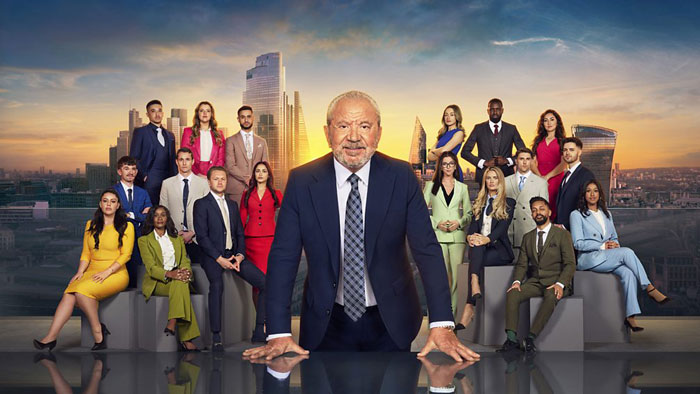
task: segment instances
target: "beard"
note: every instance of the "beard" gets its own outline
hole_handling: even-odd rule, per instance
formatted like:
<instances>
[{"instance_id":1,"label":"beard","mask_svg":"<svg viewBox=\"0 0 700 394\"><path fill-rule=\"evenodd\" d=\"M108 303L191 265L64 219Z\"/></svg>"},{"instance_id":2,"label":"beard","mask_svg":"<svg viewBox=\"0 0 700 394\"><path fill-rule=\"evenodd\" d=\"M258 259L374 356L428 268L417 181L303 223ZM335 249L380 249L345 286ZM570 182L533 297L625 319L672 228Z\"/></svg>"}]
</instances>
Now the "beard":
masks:
<instances>
[{"instance_id":1,"label":"beard","mask_svg":"<svg viewBox=\"0 0 700 394\"><path fill-rule=\"evenodd\" d=\"M248 131L252 128L253 124L254 123L250 123L250 124L247 128L244 124L240 123L239 123L241 129L247 131Z\"/></svg>"},{"instance_id":2,"label":"beard","mask_svg":"<svg viewBox=\"0 0 700 394\"><path fill-rule=\"evenodd\" d=\"M549 218L542 215L537 215L534 219L536 225L540 226L546 223L547 223L548 219Z\"/></svg>"},{"instance_id":3,"label":"beard","mask_svg":"<svg viewBox=\"0 0 700 394\"><path fill-rule=\"evenodd\" d=\"M335 159L345 167L349 169L354 170L361 168L368 162L376 151L376 147L367 146L363 146L359 144L349 144L342 144L333 149L333 155ZM356 156L351 156L347 155L343 148L360 148L361 146L365 149L363 154Z\"/></svg>"},{"instance_id":4,"label":"beard","mask_svg":"<svg viewBox=\"0 0 700 394\"><path fill-rule=\"evenodd\" d=\"M496 123L500 122L502 117L501 115L497 116L490 116L489 118L491 122Z\"/></svg>"}]
</instances>

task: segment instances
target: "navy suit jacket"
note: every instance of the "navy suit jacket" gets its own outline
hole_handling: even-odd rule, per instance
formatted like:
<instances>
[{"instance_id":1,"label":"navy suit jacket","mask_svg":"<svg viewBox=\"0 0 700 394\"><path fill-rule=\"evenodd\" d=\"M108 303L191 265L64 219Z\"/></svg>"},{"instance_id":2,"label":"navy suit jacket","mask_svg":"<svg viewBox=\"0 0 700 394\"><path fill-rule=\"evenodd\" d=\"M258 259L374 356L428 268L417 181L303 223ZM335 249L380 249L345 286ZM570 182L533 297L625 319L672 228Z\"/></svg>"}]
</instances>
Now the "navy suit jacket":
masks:
<instances>
[{"instance_id":1,"label":"navy suit jacket","mask_svg":"<svg viewBox=\"0 0 700 394\"><path fill-rule=\"evenodd\" d=\"M565 185L559 189L556 202L557 213L556 214L555 223L564 225L567 230L571 231L570 222L570 214L577 208L583 186L587 181L595 178L594 174L587 168L580 164L576 170L570 175L569 179Z\"/></svg>"},{"instance_id":2,"label":"navy suit jacket","mask_svg":"<svg viewBox=\"0 0 700 394\"><path fill-rule=\"evenodd\" d=\"M140 187L134 185L133 190L133 203L130 205L128 201L127 194L120 181L119 183L113 186L119 196L122 207L126 212L134 212L135 219L128 219L134 226L136 237L140 236L140 228L145 220L146 215L141 212L148 207L152 207L152 203L146 190Z\"/></svg>"},{"instance_id":3,"label":"navy suit jacket","mask_svg":"<svg viewBox=\"0 0 700 394\"><path fill-rule=\"evenodd\" d=\"M227 199L226 200L229 216L231 234L227 234L221 211L217 202L210 192L207 195L195 201L193 210L195 231L200 249L204 252L207 258L214 260L225 253L226 237L232 237L234 254L245 254L244 231L241 223L240 214L236 203Z\"/></svg>"},{"instance_id":4,"label":"navy suit jacket","mask_svg":"<svg viewBox=\"0 0 700 394\"><path fill-rule=\"evenodd\" d=\"M423 282L429 309L430 321L453 321L446 270L441 249L437 241L423 196L416 178L408 163L390 158L380 153L375 153L371 162L365 217L365 261L370 282L374 291L381 317L389 334L398 347L407 348L418 333L423 316L406 247L407 239ZM308 268L302 301L300 343L306 349L315 350L324 337L336 297L341 259L339 218L336 181L332 153L294 169L290 173L278 220L273 243L269 257L266 279L267 334L291 333L291 320L290 305L302 248L305 252Z\"/></svg>"},{"instance_id":5,"label":"navy suit jacket","mask_svg":"<svg viewBox=\"0 0 700 394\"><path fill-rule=\"evenodd\" d=\"M151 122L149 124L135 129L133 133L129 154L133 158L137 161L138 173L136 177L136 182L142 187L144 183L144 179L149 173L153 166L156 155L156 145L160 145L155 132L155 127ZM175 138L173 133L162 127L166 141L166 145L168 152L168 166L169 172L164 179L178 174L176 163L175 146Z\"/></svg>"},{"instance_id":6,"label":"navy suit jacket","mask_svg":"<svg viewBox=\"0 0 700 394\"><path fill-rule=\"evenodd\" d=\"M513 219L516 202L513 198L506 198L506 210L508 214L508 218L505 220L499 220L492 216L491 226L491 230L489 235L490 243L485 246L488 248L495 248L503 260L513 260L514 258L512 247L508 234L508 229ZM481 231L483 220L483 212L472 220L468 230L468 235L477 233L481 233Z\"/></svg>"}]
</instances>

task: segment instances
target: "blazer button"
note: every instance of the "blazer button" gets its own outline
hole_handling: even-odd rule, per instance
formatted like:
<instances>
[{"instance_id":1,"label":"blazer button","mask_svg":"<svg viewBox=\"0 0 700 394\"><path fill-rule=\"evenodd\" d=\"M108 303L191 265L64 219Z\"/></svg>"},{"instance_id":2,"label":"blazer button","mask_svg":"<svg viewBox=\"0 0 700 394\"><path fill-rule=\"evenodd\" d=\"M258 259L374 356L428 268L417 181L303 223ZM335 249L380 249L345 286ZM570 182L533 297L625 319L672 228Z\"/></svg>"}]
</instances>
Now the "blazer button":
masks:
<instances>
[{"instance_id":1,"label":"blazer button","mask_svg":"<svg viewBox=\"0 0 700 394\"><path fill-rule=\"evenodd\" d=\"M326 315L330 315L330 310L327 309L326 311Z\"/></svg>"},{"instance_id":2,"label":"blazer button","mask_svg":"<svg viewBox=\"0 0 700 394\"><path fill-rule=\"evenodd\" d=\"M259 223L260 227L262 224L263 223Z\"/></svg>"},{"instance_id":3,"label":"blazer button","mask_svg":"<svg viewBox=\"0 0 700 394\"><path fill-rule=\"evenodd\" d=\"M262 204L259 204L259 206L262 206Z\"/></svg>"},{"instance_id":4,"label":"blazer button","mask_svg":"<svg viewBox=\"0 0 700 394\"><path fill-rule=\"evenodd\" d=\"M333 286L333 288L336 288L337 285L334 281Z\"/></svg>"},{"instance_id":5,"label":"blazer button","mask_svg":"<svg viewBox=\"0 0 700 394\"><path fill-rule=\"evenodd\" d=\"M259 210L259 214L260 213L263 211Z\"/></svg>"},{"instance_id":6,"label":"blazer button","mask_svg":"<svg viewBox=\"0 0 700 394\"><path fill-rule=\"evenodd\" d=\"M258 218L261 219L261 217Z\"/></svg>"}]
</instances>

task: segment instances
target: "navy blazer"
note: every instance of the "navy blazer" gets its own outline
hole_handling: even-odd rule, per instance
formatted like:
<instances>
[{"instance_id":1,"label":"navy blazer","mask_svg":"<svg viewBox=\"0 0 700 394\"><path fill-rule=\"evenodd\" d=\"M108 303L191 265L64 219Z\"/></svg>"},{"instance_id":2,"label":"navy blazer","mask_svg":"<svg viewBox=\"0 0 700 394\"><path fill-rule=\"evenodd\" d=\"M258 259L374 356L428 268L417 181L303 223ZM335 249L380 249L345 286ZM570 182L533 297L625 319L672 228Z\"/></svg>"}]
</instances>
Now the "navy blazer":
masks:
<instances>
[{"instance_id":1,"label":"navy blazer","mask_svg":"<svg viewBox=\"0 0 700 394\"><path fill-rule=\"evenodd\" d=\"M231 234L227 234L225 226L219 206L216 200L212 194L208 193L207 195L195 201L193 211L195 232L197 237L198 245L208 258L215 260L220 256L224 255L226 243L226 237L231 236L233 243L234 255L241 254L245 255L244 231L241 223L240 214L236 203L227 199L226 200L229 216Z\"/></svg>"},{"instance_id":2,"label":"navy blazer","mask_svg":"<svg viewBox=\"0 0 700 394\"><path fill-rule=\"evenodd\" d=\"M140 228L145 220L146 215L141 212L148 207L152 207L152 203L146 190L140 187L133 185L133 203L129 204L126 191L120 181L112 187L117 191L122 208L127 212L133 212L135 217L134 219L128 219L134 226L136 238L140 235Z\"/></svg>"},{"instance_id":3,"label":"navy blazer","mask_svg":"<svg viewBox=\"0 0 700 394\"><path fill-rule=\"evenodd\" d=\"M481 187L481 181L484 169L478 167L478 164L481 159L488 161L494 157L494 153L505 158L511 158L515 165L515 160L513 157L513 145L517 149L526 147L518 131L516 126L503 121L502 128L499 132L500 137L499 146L493 147L493 133L490 128L489 121L475 125L468 137L461 151L461 157L469 162L476 167L475 179ZM503 172L506 177L514 173L515 166L504 165L499 167ZM476 156L471 152L476 144L478 149L478 153Z\"/></svg>"},{"instance_id":4,"label":"navy blazer","mask_svg":"<svg viewBox=\"0 0 700 394\"><path fill-rule=\"evenodd\" d=\"M155 131L156 125L150 124L134 129L129 152L129 155L137 161L138 172L136 178L139 185L144 185L144 179L149 173L153 165L156 155L156 144L160 146ZM164 132L168 154L168 166L169 172L163 179L176 175L178 172L176 163L175 146L175 137L173 133L161 127Z\"/></svg>"},{"instance_id":5,"label":"navy blazer","mask_svg":"<svg viewBox=\"0 0 700 394\"><path fill-rule=\"evenodd\" d=\"M508 229L512 221L516 202L513 198L506 198L506 209L508 216L508 218L504 220L499 220L492 216L490 236L488 236L491 241L485 246L489 248L495 248L503 260L513 260L514 257L510 240L508 236ZM468 229L468 235L477 233L481 233L481 231L483 220L483 210L478 217L474 217Z\"/></svg>"},{"instance_id":6,"label":"navy blazer","mask_svg":"<svg viewBox=\"0 0 700 394\"><path fill-rule=\"evenodd\" d=\"M583 186L588 181L595 178L594 174L581 163L574 172L570 176L564 187L560 187L557 197L556 204L557 209L555 223L564 225L567 230L571 230L570 223L570 214L577 208Z\"/></svg>"},{"instance_id":7,"label":"navy blazer","mask_svg":"<svg viewBox=\"0 0 700 394\"><path fill-rule=\"evenodd\" d=\"M419 331L423 316L406 247L407 239L413 257L420 272L428 304L430 321L453 321L447 275L441 249L437 241L419 185L410 165L377 152L372 156L365 216L365 258L369 280L372 285L381 317L391 338L399 348L408 348ZM301 346L311 350L315 350L324 337L336 297L339 275L341 250L336 180L332 153L294 169L290 173L278 219L275 235L268 261L268 271L266 276L267 334L291 333L291 317L290 306L302 248L305 252L308 268L302 301L300 339Z\"/></svg>"}]
</instances>

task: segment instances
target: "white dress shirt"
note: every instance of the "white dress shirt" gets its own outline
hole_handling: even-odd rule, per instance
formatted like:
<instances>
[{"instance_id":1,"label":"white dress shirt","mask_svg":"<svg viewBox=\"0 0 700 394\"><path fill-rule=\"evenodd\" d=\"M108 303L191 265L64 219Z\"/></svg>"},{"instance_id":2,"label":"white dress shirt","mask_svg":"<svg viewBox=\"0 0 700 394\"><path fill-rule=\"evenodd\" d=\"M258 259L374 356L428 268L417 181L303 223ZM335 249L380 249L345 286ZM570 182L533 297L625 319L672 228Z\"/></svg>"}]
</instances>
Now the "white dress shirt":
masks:
<instances>
[{"instance_id":1,"label":"white dress shirt","mask_svg":"<svg viewBox=\"0 0 700 394\"><path fill-rule=\"evenodd\" d=\"M550 221L545 228L541 229L540 230L537 226L535 229L536 233L536 237L535 244L536 253L539 253L538 246L539 231L540 232L544 232L543 237L542 235L542 240L543 248L546 243L547 238L550 231L552 227L552 223ZM557 282L555 283L563 289L565 287L564 284L560 283L561 282ZM512 282L514 283L521 283L518 279Z\"/></svg>"},{"instance_id":2,"label":"white dress shirt","mask_svg":"<svg viewBox=\"0 0 700 394\"><path fill-rule=\"evenodd\" d=\"M154 235L160 246L162 253L163 265L165 271L170 271L176 268L175 253L173 245L166 230L163 236L160 236L157 231L154 230Z\"/></svg>"},{"instance_id":3,"label":"white dress shirt","mask_svg":"<svg viewBox=\"0 0 700 394\"><path fill-rule=\"evenodd\" d=\"M485 214L489 205L489 199L492 197L494 201L498 196L497 194L493 196L487 196L486 204L483 209L482 216L482 226L480 234L487 237L490 235L491 229L492 224L493 212L489 215Z\"/></svg>"},{"instance_id":4,"label":"white dress shirt","mask_svg":"<svg viewBox=\"0 0 700 394\"><path fill-rule=\"evenodd\" d=\"M206 162L210 161L211 153L213 147L211 129L205 130L200 130L200 136L199 140L200 146L200 162Z\"/></svg>"},{"instance_id":5,"label":"white dress shirt","mask_svg":"<svg viewBox=\"0 0 700 394\"><path fill-rule=\"evenodd\" d=\"M128 200L129 194L129 190L131 190L132 194L132 202L135 198L135 192L133 189L133 183L132 186L128 186L127 184L122 181L120 181L121 184L123 188ZM135 219L135 215L134 212L129 211L128 213L127 211L127 217L132 218L130 219Z\"/></svg>"},{"instance_id":6,"label":"white dress shirt","mask_svg":"<svg viewBox=\"0 0 700 394\"><path fill-rule=\"evenodd\" d=\"M489 125L491 132L495 134L495 127L497 124L499 133L502 132L502 120L497 123L495 123L490 120L489 121ZM484 168L484 164L486 160L482 159L477 163L479 168L483 169ZM506 158L509 164L508 165L512 167L514 163L510 157Z\"/></svg>"}]
</instances>

